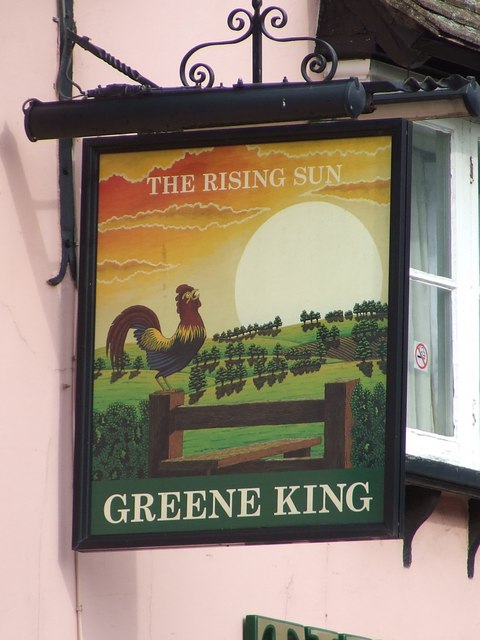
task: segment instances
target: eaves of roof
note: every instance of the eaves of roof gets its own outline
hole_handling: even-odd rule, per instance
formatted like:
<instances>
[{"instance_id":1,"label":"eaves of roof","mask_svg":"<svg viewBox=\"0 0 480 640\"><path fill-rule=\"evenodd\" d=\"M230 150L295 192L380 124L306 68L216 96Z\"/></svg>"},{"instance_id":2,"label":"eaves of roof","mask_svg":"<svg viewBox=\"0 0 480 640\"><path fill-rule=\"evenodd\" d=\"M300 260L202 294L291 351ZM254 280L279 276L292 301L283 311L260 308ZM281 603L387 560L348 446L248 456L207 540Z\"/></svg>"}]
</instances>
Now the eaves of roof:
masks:
<instances>
[{"instance_id":1,"label":"eaves of roof","mask_svg":"<svg viewBox=\"0 0 480 640\"><path fill-rule=\"evenodd\" d=\"M331 43L341 58L371 57L409 69L434 75L457 73L474 76L480 79L480 4L475 0L361 0L321 0L317 36Z\"/></svg>"}]
</instances>

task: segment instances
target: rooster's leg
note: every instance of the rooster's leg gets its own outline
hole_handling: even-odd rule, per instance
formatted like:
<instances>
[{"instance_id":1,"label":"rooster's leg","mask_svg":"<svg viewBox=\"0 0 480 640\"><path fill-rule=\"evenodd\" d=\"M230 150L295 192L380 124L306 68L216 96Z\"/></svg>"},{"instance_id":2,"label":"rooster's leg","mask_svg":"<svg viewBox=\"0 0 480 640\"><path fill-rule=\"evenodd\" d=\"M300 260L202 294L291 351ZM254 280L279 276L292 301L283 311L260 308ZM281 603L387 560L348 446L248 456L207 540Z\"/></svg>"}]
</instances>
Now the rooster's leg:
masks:
<instances>
[{"instance_id":1,"label":"rooster's leg","mask_svg":"<svg viewBox=\"0 0 480 640\"><path fill-rule=\"evenodd\" d=\"M168 382L166 378L159 373L155 376L155 378L162 390L171 390L171 387Z\"/></svg>"}]
</instances>

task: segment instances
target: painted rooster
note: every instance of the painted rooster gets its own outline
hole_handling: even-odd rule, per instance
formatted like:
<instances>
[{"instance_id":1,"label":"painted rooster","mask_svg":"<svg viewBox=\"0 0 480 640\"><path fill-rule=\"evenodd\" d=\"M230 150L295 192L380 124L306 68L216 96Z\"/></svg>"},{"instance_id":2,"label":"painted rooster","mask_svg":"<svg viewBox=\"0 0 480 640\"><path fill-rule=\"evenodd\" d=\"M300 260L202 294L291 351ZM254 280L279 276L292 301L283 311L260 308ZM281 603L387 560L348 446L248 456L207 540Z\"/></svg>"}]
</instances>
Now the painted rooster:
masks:
<instances>
[{"instance_id":1,"label":"painted rooster","mask_svg":"<svg viewBox=\"0 0 480 640\"><path fill-rule=\"evenodd\" d=\"M132 329L138 346L145 351L149 368L158 372L155 378L161 387L163 382L167 388L171 387L165 378L183 369L197 353L205 341L206 333L203 321L198 311L201 304L199 297L199 291L188 285L182 284L176 288L176 310L180 317L180 321L174 334L169 339L162 334L159 320L156 314L148 307L139 305L131 306L122 311L113 321L108 333L106 343L106 350L110 357L113 369L121 370L125 343L128 332Z\"/></svg>"}]
</instances>

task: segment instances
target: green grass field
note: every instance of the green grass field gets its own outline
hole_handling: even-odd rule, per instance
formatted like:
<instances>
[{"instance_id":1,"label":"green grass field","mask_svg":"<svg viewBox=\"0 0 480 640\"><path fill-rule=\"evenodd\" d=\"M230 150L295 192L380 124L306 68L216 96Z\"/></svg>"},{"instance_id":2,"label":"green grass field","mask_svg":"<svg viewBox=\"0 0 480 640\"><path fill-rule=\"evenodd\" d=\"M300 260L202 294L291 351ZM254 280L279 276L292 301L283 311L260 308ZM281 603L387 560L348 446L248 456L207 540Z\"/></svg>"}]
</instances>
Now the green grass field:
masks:
<instances>
[{"instance_id":1,"label":"green grass field","mask_svg":"<svg viewBox=\"0 0 480 640\"><path fill-rule=\"evenodd\" d=\"M270 386L266 383L262 389L257 390L252 381L253 373L252 367L247 366L248 376L242 392L223 396L219 401L215 394L215 372L207 373L207 388L197 405L225 404L300 399L323 398L325 383L360 379L364 386L371 389L378 382L385 382L385 376L381 371L375 361L371 378L364 376L357 366L358 362L329 358L319 371L295 376L290 371L283 382ZM94 382L94 409L103 410L111 403L120 401L129 404L136 404L139 400L146 399L150 393L161 390L155 379L156 371L142 370L137 374L129 369L117 380L110 369L104 369ZM284 350L291 347L310 343L315 340L315 330L303 332L299 325L285 327L278 335L273 337L259 336L252 340L244 340L245 350L251 343L266 348L270 357L276 344L280 344ZM171 387L175 389L183 389L187 396L190 366L168 378ZM132 359L139 355L144 357L144 353L134 344L127 343L125 349ZM346 321L338 325L342 336L349 336L355 321ZM215 345L224 353L227 343L216 343L211 340L206 340L203 349L210 349ZM95 358L101 357L107 360L104 348L95 350Z\"/></svg>"},{"instance_id":2,"label":"green grass field","mask_svg":"<svg viewBox=\"0 0 480 640\"><path fill-rule=\"evenodd\" d=\"M277 381L270 386L267 382L259 391L253 383L253 368L247 364L247 375L241 392L233 391L217 399L215 384L215 371L207 374L207 386L201 397L195 400L194 406L276 401L302 399L320 399L324 397L325 383L359 379L365 388L372 388L379 382L385 383L385 377L375 360L371 378L363 375L357 365L358 361L346 361L329 357L318 371L296 375L289 371L282 382ZM323 423L256 427L220 428L188 431L184 435L184 455L192 455L208 451L284 438L303 437L312 437L323 435ZM104 411L111 404L117 402L132 405L147 399L151 393L161 389L155 378L155 371L147 370L133 371L127 370L120 377L110 369L104 369L94 382L94 409ZM270 358L277 343L285 350L296 346L307 345L315 341L316 330L303 331L300 325L283 328L277 336L257 336L253 339L244 340L245 352L251 343L266 348ZM169 377L169 384L174 389L185 390L185 403L189 405L190 397L188 392L190 367ZM132 361L139 355L145 356L135 344L126 344L125 349ZM203 348L210 350L214 345L219 348L223 357L228 342L218 343L208 339ZM346 321L339 326L341 336L349 336L355 321ZM311 450L313 456L323 456L323 444ZM95 358L106 358L104 349L96 349Z\"/></svg>"}]
</instances>

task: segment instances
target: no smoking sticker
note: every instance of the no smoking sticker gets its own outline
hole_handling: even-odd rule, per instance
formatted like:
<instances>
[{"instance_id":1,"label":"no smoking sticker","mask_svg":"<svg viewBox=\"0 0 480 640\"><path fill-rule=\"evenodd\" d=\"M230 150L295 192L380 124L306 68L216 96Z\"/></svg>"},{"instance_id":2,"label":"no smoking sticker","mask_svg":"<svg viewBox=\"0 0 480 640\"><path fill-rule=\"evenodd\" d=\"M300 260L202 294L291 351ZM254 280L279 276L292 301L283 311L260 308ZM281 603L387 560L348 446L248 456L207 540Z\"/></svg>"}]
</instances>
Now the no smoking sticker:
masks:
<instances>
[{"instance_id":1,"label":"no smoking sticker","mask_svg":"<svg viewBox=\"0 0 480 640\"><path fill-rule=\"evenodd\" d=\"M427 347L424 342L414 342L414 368L420 371L428 371L429 365L429 352Z\"/></svg>"}]
</instances>

